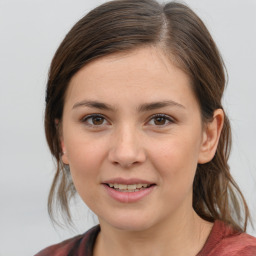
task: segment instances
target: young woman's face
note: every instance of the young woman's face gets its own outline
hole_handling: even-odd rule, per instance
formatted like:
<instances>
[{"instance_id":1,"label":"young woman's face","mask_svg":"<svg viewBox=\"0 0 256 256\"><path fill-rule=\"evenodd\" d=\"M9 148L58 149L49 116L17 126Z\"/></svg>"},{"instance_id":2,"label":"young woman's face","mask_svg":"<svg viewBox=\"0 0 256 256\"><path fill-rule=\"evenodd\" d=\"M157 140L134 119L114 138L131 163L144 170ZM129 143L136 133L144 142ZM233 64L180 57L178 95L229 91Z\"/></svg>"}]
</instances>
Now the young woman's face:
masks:
<instances>
[{"instance_id":1,"label":"young woman's face","mask_svg":"<svg viewBox=\"0 0 256 256\"><path fill-rule=\"evenodd\" d=\"M117 54L101 58L90 63L75 74L70 83L66 96L62 122L62 145L64 154L62 158L63 162L69 165L73 181L77 191L83 200L99 218L102 225L106 224L120 229L135 230L143 230L172 219L182 218L193 211L192 206L192 186L197 164L200 160L204 135L198 103L192 91L189 78L186 74L176 67L157 48L149 47L139 49L126 54Z\"/></svg>"}]
</instances>

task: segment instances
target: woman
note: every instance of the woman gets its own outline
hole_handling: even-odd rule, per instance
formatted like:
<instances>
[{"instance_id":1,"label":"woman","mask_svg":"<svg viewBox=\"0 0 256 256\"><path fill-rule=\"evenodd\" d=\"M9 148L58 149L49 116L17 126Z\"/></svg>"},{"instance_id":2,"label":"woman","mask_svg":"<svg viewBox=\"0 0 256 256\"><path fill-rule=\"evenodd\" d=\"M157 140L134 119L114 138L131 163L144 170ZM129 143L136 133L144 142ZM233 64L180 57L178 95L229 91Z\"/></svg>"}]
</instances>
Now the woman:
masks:
<instances>
[{"instance_id":1,"label":"woman","mask_svg":"<svg viewBox=\"0 0 256 256\"><path fill-rule=\"evenodd\" d=\"M187 7L178 3L159 4L153 0L120 0L106 3L93 10L79 21L71 30L61 44L55 55L50 68L46 99L45 124L46 137L51 151L57 162L57 169L49 197L49 210L51 217L56 199L67 218L71 220L68 204L72 196L77 192L90 209L98 216L99 225L81 235L45 249L36 255L132 255L201 255L256 255L256 239L245 234L249 213L245 200L237 185L232 178L227 164L231 143L230 125L221 103L225 82L224 65L216 46L208 31L200 19Z\"/></svg>"}]
</instances>

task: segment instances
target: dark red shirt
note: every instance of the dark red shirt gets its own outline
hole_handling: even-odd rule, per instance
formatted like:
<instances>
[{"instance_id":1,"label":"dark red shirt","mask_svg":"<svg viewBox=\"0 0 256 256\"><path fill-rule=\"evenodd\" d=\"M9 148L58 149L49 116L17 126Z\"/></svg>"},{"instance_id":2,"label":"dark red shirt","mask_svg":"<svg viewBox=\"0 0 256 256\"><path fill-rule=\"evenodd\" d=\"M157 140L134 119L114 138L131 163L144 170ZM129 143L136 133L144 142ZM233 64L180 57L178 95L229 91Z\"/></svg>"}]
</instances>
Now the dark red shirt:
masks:
<instances>
[{"instance_id":1,"label":"dark red shirt","mask_svg":"<svg viewBox=\"0 0 256 256\"><path fill-rule=\"evenodd\" d=\"M256 256L256 238L253 237L245 233L242 233L237 231L220 221L215 221L214 225L210 234L204 246L200 252L195 256ZM93 249L95 241L100 230L99 224L86 232L86 233L67 240L55 245L53 245L43 250L34 256L93 256Z\"/></svg>"}]
</instances>

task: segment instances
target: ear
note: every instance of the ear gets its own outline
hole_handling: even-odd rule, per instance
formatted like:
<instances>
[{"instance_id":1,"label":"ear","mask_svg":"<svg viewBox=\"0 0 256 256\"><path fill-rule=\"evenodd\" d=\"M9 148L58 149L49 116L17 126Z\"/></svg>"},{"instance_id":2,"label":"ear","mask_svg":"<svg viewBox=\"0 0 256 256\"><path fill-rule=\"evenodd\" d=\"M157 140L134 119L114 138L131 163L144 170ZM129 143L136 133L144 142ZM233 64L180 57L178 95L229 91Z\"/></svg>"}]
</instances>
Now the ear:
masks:
<instances>
[{"instance_id":1,"label":"ear","mask_svg":"<svg viewBox=\"0 0 256 256\"><path fill-rule=\"evenodd\" d=\"M68 165L69 163L68 157L65 145L63 138L60 138L60 140L62 151L62 157L61 155L62 161L63 163Z\"/></svg>"},{"instance_id":2,"label":"ear","mask_svg":"<svg viewBox=\"0 0 256 256\"><path fill-rule=\"evenodd\" d=\"M65 164L69 164L68 157L67 158L67 153L63 137L62 128L62 127L61 123L59 119L55 119L55 124L58 136L59 136L59 140L62 151L62 157L61 155L62 161Z\"/></svg>"},{"instance_id":3,"label":"ear","mask_svg":"<svg viewBox=\"0 0 256 256\"><path fill-rule=\"evenodd\" d=\"M199 155L198 162L199 164L203 164L211 161L215 155L219 140L223 125L224 121L224 113L222 109L218 109L214 111L213 119L210 122L206 123L203 131L202 142Z\"/></svg>"}]
</instances>

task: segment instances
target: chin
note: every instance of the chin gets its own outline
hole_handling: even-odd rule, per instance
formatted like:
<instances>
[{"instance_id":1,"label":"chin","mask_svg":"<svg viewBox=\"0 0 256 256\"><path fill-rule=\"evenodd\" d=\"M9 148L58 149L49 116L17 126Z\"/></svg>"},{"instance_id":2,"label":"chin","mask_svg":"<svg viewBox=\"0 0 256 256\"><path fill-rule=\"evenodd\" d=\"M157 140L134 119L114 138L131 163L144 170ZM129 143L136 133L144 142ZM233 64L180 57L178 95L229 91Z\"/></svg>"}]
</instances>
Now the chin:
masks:
<instances>
[{"instance_id":1,"label":"chin","mask_svg":"<svg viewBox=\"0 0 256 256\"><path fill-rule=\"evenodd\" d=\"M131 223L130 221L125 223L124 222L122 223L113 223L112 226L113 227L116 229L124 231L133 232L141 232L147 230L152 226L145 223Z\"/></svg>"},{"instance_id":2,"label":"chin","mask_svg":"<svg viewBox=\"0 0 256 256\"><path fill-rule=\"evenodd\" d=\"M116 229L125 231L136 232L144 231L149 229L156 224L154 222L149 216L142 215L144 214L127 215L127 214L122 216L121 214L118 215L114 215L110 218L104 220L99 218L100 221L100 225L102 221L103 226L105 221L105 223L107 222L109 227L110 226Z\"/></svg>"}]
</instances>

